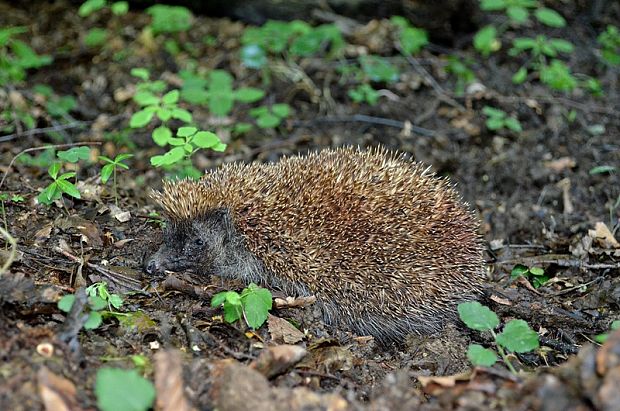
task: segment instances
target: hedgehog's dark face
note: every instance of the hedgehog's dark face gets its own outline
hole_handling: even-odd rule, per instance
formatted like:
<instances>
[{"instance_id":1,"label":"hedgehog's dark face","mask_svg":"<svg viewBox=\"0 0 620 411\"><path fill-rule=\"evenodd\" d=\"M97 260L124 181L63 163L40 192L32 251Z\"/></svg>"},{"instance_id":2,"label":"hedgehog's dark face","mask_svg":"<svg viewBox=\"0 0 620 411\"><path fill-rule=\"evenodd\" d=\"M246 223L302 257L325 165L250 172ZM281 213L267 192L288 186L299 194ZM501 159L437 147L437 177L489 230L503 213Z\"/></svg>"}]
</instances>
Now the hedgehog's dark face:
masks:
<instances>
[{"instance_id":1,"label":"hedgehog's dark face","mask_svg":"<svg viewBox=\"0 0 620 411\"><path fill-rule=\"evenodd\" d=\"M161 275L165 270L176 271L191 269L198 274L217 274L220 269L227 264L230 254L229 249L233 230L228 211L224 210L216 210L202 217L189 220L175 221L169 221L164 231L164 242L156 253L145 262L145 270L152 275Z\"/></svg>"}]
</instances>

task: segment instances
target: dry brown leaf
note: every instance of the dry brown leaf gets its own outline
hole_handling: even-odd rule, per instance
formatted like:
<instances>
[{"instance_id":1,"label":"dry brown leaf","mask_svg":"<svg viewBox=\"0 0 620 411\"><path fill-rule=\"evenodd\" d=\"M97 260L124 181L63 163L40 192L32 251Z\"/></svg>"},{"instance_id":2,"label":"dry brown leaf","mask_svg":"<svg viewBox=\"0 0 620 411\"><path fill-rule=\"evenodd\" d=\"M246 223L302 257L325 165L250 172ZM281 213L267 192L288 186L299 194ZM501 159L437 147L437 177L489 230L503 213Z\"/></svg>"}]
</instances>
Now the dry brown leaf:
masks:
<instances>
[{"instance_id":1,"label":"dry brown leaf","mask_svg":"<svg viewBox=\"0 0 620 411\"><path fill-rule=\"evenodd\" d=\"M270 314L267 321L270 334L273 341L280 344L294 344L304 339L304 333L299 330L286 320L272 315Z\"/></svg>"},{"instance_id":2,"label":"dry brown leaf","mask_svg":"<svg viewBox=\"0 0 620 411\"><path fill-rule=\"evenodd\" d=\"M576 167L576 162L574 158L570 157L562 157L560 158L544 162L544 166L549 169L557 173L558 173L566 169L570 169Z\"/></svg>"},{"instance_id":3,"label":"dry brown leaf","mask_svg":"<svg viewBox=\"0 0 620 411\"><path fill-rule=\"evenodd\" d=\"M35 238L35 245L38 246L45 242L45 241L49 239L53 225L50 223L51 224L47 224L41 228L36 232L34 236Z\"/></svg>"},{"instance_id":4,"label":"dry brown leaf","mask_svg":"<svg viewBox=\"0 0 620 411\"><path fill-rule=\"evenodd\" d=\"M512 302L505 298L500 297L494 294L489 298L493 301L499 304L511 306L514 304Z\"/></svg>"},{"instance_id":5,"label":"dry brown leaf","mask_svg":"<svg viewBox=\"0 0 620 411\"><path fill-rule=\"evenodd\" d=\"M56 226L64 231L70 228L75 228L80 232L87 243L94 247L101 247L103 243L98 226L94 223L76 215L74 215L67 217L63 217L57 218L54 222Z\"/></svg>"},{"instance_id":6,"label":"dry brown leaf","mask_svg":"<svg viewBox=\"0 0 620 411\"><path fill-rule=\"evenodd\" d=\"M589 230L588 235L601 247L606 249L613 248L620 248L620 244L615 238L605 223L601 222L596 222L594 230Z\"/></svg>"},{"instance_id":7,"label":"dry brown leaf","mask_svg":"<svg viewBox=\"0 0 620 411\"><path fill-rule=\"evenodd\" d=\"M189 411L194 409L190 404L185 396L182 372L182 360L179 352L175 350L158 351L155 355L155 385L157 393L156 410L161 411Z\"/></svg>"},{"instance_id":8,"label":"dry brown leaf","mask_svg":"<svg viewBox=\"0 0 620 411\"><path fill-rule=\"evenodd\" d=\"M279 309L284 308L290 308L305 307L313 304L317 301L315 296L298 297L291 297L289 296L284 299L280 298L274 298L275 307Z\"/></svg>"},{"instance_id":9,"label":"dry brown leaf","mask_svg":"<svg viewBox=\"0 0 620 411\"><path fill-rule=\"evenodd\" d=\"M335 371L345 371L351 369L353 364L353 356L350 350L346 347L339 346L335 340L322 339L317 341L308 347L309 355L298 365L300 367L318 370L322 369L328 372Z\"/></svg>"},{"instance_id":10,"label":"dry brown leaf","mask_svg":"<svg viewBox=\"0 0 620 411\"><path fill-rule=\"evenodd\" d=\"M255 369L268 378L272 378L285 372L292 368L306 356L307 352L303 347L294 345L279 345L277 346L268 347L261 352L257 359L250 363L250 368Z\"/></svg>"},{"instance_id":11,"label":"dry brown leaf","mask_svg":"<svg viewBox=\"0 0 620 411\"><path fill-rule=\"evenodd\" d=\"M64 377L56 375L43 366L39 370L37 374L38 390L46 411L77 411L82 409L78 404L76 397L77 390L74 384Z\"/></svg>"}]
</instances>

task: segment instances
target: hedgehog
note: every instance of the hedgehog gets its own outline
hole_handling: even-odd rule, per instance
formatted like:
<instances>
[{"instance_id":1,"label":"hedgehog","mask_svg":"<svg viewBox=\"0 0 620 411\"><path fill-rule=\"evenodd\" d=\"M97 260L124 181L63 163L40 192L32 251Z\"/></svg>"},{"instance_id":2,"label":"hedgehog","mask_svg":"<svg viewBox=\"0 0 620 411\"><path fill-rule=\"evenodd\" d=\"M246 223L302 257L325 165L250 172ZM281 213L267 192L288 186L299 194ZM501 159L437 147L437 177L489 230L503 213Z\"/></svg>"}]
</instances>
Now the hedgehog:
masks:
<instances>
[{"instance_id":1,"label":"hedgehog","mask_svg":"<svg viewBox=\"0 0 620 411\"><path fill-rule=\"evenodd\" d=\"M217 276L256 283L297 296L315 296L327 324L345 326L358 335L371 335L383 343L401 341L410 333L421 335L436 333L448 322L455 320L456 304L480 297L484 274L483 252L478 220L448 180L437 176L421 163L407 159L404 154L380 148L366 150L348 147L283 158L275 163L227 164L208 172L199 180L164 181L162 192L154 191L152 197L163 209L167 221L162 247L145 262L146 273L159 276L166 270L176 271L190 269L199 276Z\"/></svg>"}]
</instances>

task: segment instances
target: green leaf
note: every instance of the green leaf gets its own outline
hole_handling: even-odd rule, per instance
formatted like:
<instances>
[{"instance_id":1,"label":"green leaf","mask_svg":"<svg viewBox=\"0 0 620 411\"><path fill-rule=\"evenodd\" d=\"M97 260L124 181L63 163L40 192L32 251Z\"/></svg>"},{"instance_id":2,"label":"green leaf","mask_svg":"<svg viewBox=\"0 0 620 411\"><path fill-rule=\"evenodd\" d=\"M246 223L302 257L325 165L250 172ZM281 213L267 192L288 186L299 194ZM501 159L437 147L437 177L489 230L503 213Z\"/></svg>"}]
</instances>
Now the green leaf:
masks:
<instances>
[{"instance_id":1,"label":"green leaf","mask_svg":"<svg viewBox=\"0 0 620 411\"><path fill-rule=\"evenodd\" d=\"M471 363L476 366L482 366L489 367L493 365L497 360L497 356L495 352L480 345L476 344L470 344L467 351L467 356Z\"/></svg>"},{"instance_id":2,"label":"green leaf","mask_svg":"<svg viewBox=\"0 0 620 411\"><path fill-rule=\"evenodd\" d=\"M506 113L502 110L489 106L484 106L483 109L483 114L484 114L490 118L497 118L502 119L506 117Z\"/></svg>"},{"instance_id":3,"label":"green leaf","mask_svg":"<svg viewBox=\"0 0 620 411\"><path fill-rule=\"evenodd\" d=\"M141 128L145 126L150 122L154 115L154 112L150 112L145 110L140 110L132 115L129 125L132 128Z\"/></svg>"},{"instance_id":4,"label":"green leaf","mask_svg":"<svg viewBox=\"0 0 620 411\"><path fill-rule=\"evenodd\" d=\"M211 148L214 151L219 152L223 152L226 150L227 144L220 142L215 146Z\"/></svg>"},{"instance_id":5,"label":"green leaf","mask_svg":"<svg viewBox=\"0 0 620 411\"><path fill-rule=\"evenodd\" d=\"M398 69L386 59L380 56L374 55L362 56L359 59L362 69L371 81L392 83L397 81L400 76Z\"/></svg>"},{"instance_id":6,"label":"green leaf","mask_svg":"<svg viewBox=\"0 0 620 411\"><path fill-rule=\"evenodd\" d=\"M272 296L268 289L258 287L256 284L252 283L243 291L241 298L243 305L246 319L249 326L255 329L260 327L266 320L268 315L268 311L272 308Z\"/></svg>"},{"instance_id":7,"label":"green leaf","mask_svg":"<svg viewBox=\"0 0 620 411\"><path fill-rule=\"evenodd\" d=\"M168 144L168 142L172 137L172 131L167 127L162 125L153 130L152 137L153 141L159 146L162 147Z\"/></svg>"},{"instance_id":8,"label":"green leaf","mask_svg":"<svg viewBox=\"0 0 620 411\"><path fill-rule=\"evenodd\" d=\"M106 367L98 370L97 373L95 387L95 394L97 398L97 405L101 411L145 411L151 408L154 402L156 393L153 384L141 376L134 370L127 370Z\"/></svg>"},{"instance_id":9,"label":"green leaf","mask_svg":"<svg viewBox=\"0 0 620 411\"><path fill-rule=\"evenodd\" d=\"M234 103L233 94L231 90L227 92L220 92L210 93L208 101L208 107L212 114L216 116L226 116L232 110Z\"/></svg>"},{"instance_id":10,"label":"green leaf","mask_svg":"<svg viewBox=\"0 0 620 411\"><path fill-rule=\"evenodd\" d=\"M596 166L589 170L589 174L592 175L615 172L617 168L613 166L607 165L603 165L601 166Z\"/></svg>"},{"instance_id":11,"label":"green leaf","mask_svg":"<svg viewBox=\"0 0 620 411\"><path fill-rule=\"evenodd\" d=\"M81 17L86 17L91 14L103 8L106 4L106 0L86 0L80 7L77 14Z\"/></svg>"},{"instance_id":12,"label":"green leaf","mask_svg":"<svg viewBox=\"0 0 620 411\"><path fill-rule=\"evenodd\" d=\"M108 37L108 32L106 29L98 28L91 28L87 33L84 38L84 44L89 47L96 47L104 44Z\"/></svg>"},{"instance_id":13,"label":"green leaf","mask_svg":"<svg viewBox=\"0 0 620 411\"><path fill-rule=\"evenodd\" d=\"M225 302L223 308L224 306L224 320L229 323L233 323L241 318L243 313L241 305L234 305L227 302Z\"/></svg>"},{"instance_id":14,"label":"green leaf","mask_svg":"<svg viewBox=\"0 0 620 411\"><path fill-rule=\"evenodd\" d=\"M130 72L131 76L137 77L144 81L148 80L150 75L149 70L144 68L132 68Z\"/></svg>"},{"instance_id":15,"label":"green leaf","mask_svg":"<svg viewBox=\"0 0 620 411\"><path fill-rule=\"evenodd\" d=\"M162 98L162 102L165 104L174 104L178 102L180 94L179 90L171 90L171 91L165 94Z\"/></svg>"},{"instance_id":16,"label":"green leaf","mask_svg":"<svg viewBox=\"0 0 620 411\"><path fill-rule=\"evenodd\" d=\"M181 147L175 147L169 151L162 156L155 156L151 158L151 164L155 166L171 165L177 163L185 157L185 150Z\"/></svg>"},{"instance_id":17,"label":"green leaf","mask_svg":"<svg viewBox=\"0 0 620 411\"><path fill-rule=\"evenodd\" d=\"M48 173L55 181L56 179L60 170L62 166L61 163L57 162L54 162L48 169Z\"/></svg>"},{"instance_id":18,"label":"green leaf","mask_svg":"<svg viewBox=\"0 0 620 411\"><path fill-rule=\"evenodd\" d=\"M124 153L116 156L114 161L117 163L119 163L127 159L134 157L134 155L129 153Z\"/></svg>"},{"instance_id":19,"label":"green leaf","mask_svg":"<svg viewBox=\"0 0 620 411\"><path fill-rule=\"evenodd\" d=\"M515 118L511 117L507 117L504 121L505 126L512 131L517 132L521 132L522 128L520 122Z\"/></svg>"},{"instance_id":20,"label":"green leaf","mask_svg":"<svg viewBox=\"0 0 620 411\"><path fill-rule=\"evenodd\" d=\"M151 28L154 34L165 33L175 33L189 30L191 28L193 16L190 10L185 7L179 6L172 6L160 4L157 4L146 9L146 12L152 16Z\"/></svg>"},{"instance_id":21,"label":"green leaf","mask_svg":"<svg viewBox=\"0 0 620 411\"><path fill-rule=\"evenodd\" d=\"M506 6L506 0L482 0L480 5L482 10L489 11L495 11L502 10L507 7Z\"/></svg>"},{"instance_id":22,"label":"green leaf","mask_svg":"<svg viewBox=\"0 0 620 411\"><path fill-rule=\"evenodd\" d=\"M528 324L523 320L518 319L509 321L504 328L503 332L497 335L496 342L500 345L511 351L521 353L531 351L539 347L538 334L530 328Z\"/></svg>"},{"instance_id":23,"label":"green leaf","mask_svg":"<svg viewBox=\"0 0 620 411\"><path fill-rule=\"evenodd\" d=\"M123 305L123 299L117 294L111 294L108 300L108 301L113 308L118 309Z\"/></svg>"},{"instance_id":24,"label":"green leaf","mask_svg":"<svg viewBox=\"0 0 620 411\"><path fill-rule=\"evenodd\" d=\"M112 175L114 170L115 165L113 164L108 164L104 166L103 165L101 172L101 180L103 184L106 184L109 179Z\"/></svg>"},{"instance_id":25,"label":"green leaf","mask_svg":"<svg viewBox=\"0 0 620 411\"><path fill-rule=\"evenodd\" d=\"M62 193L58 187L58 183L54 182L44 189L37 197L38 201L43 204L49 205L62 196Z\"/></svg>"},{"instance_id":26,"label":"green leaf","mask_svg":"<svg viewBox=\"0 0 620 411\"><path fill-rule=\"evenodd\" d=\"M566 20L558 13L554 10L547 8L542 7L534 11L535 17L542 23L548 26L557 28L566 26Z\"/></svg>"},{"instance_id":27,"label":"green leaf","mask_svg":"<svg viewBox=\"0 0 620 411\"><path fill-rule=\"evenodd\" d=\"M506 13L510 19L512 21L518 24L520 24L525 23L528 19L529 14L527 10L525 8L517 6L513 6L506 9Z\"/></svg>"},{"instance_id":28,"label":"green leaf","mask_svg":"<svg viewBox=\"0 0 620 411\"><path fill-rule=\"evenodd\" d=\"M468 328L481 331L491 330L495 328L499 325L499 320L496 314L487 307L474 300L473 302L466 302L458 305L458 310L461 320L466 324Z\"/></svg>"},{"instance_id":29,"label":"green leaf","mask_svg":"<svg viewBox=\"0 0 620 411\"><path fill-rule=\"evenodd\" d=\"M520 264L516 264L511 271L511 279L514 279L520 276L523 276L527 274L529 270L527 266Z\"/></svg>"},{"instance_id":30,"label":"green leaf","mask_svg":"<svg viewBox=\"0 0 620 411\"><path fill-rule=\"evenodd\" d=\"M273 128L277 126L281 123L281 118L270 113L266 113L266 114L260 116L257 120L257 125L262 128Z\"/></svg>"},{"instance_id":31,"label":"green leaf","mask_svg":"<svg viewBox=\"0 0 620 411\"><path fill-rule=\"evenodd\" d=\"M177 107L172 110L172 117L176 119L180 120L186 123L191 123L192 121L192 114L188 111L184 109L180 108Z\"/></svg>"},{"instance_id":32,"label":"green leaf","mask_svg":"<svg viewBox=\"0 0 620 411\"><path fill-rule=\"evenodd\" d=\"M158 105L160 102L160 98L155 95L151 92L146 90L141 90L136 92L132 99L141 106Z\"/></svg>"},{"instance_id":33,"label":"green leaf","mask_svg":"<svg viewBox=\"0 0 620 411\"><path fill-rule=\"evenodd\" d=\"M74 147L66 151L60 151L57 153L57 157L65 161L72 163L76 163L80 160L88 160L90 157L91 149L87 146L82 146L78 147Z\"/></svg>"},{"instance_id":34,"label":"green leaf","mask_svg":"<svg viewBox=\"0 0 620 411\"><path fill-rule=\"evenodd\" d=\"M118 16L127 14L128 10L129 10L129 6L127 1L120 1L113 3L111 6L111 10L113 14Z\"/></svg>"},{"instance_id":35,"label":"green leaf","mask_svg":"<svg viewBox=\"0 0 620 411\"><path fill-rule=\"evenodd\" d=\"M574 45L570 42L562 39L554 38L549 40L549 44L556 50L563 53L569 54L573 52L574 50Z\"/></svg>"},{"instance_id":36,"label":"green leaf","mask_svg":"<svg viewBox=\"0 0 620 411\"><path fill-rule=\"evenodd\" d=\"M89 306L90 306L92 310L97 311L104 310L107 306L107 302L101 297L95 294L96 295L91 295L88 299Z\"/></svg>"},{"instance_id":37,"label":"green leaf","mask_svg":"<svg viewBox=\"0 0 620 411\"><path fill-rule=\"evenodd\" d=\"M244 103L251 103L259 100L263 98L265 94L263 90L255 88L249 87L240 88L234 91L234 99Z\"/></svg>"},{"instance_id":38,"label":"green leaf","mask_svg":"<svg viewBox=\"0 0 620 411\"><path fill-rule=\"evenodd\" d=\"M271 111L277 116L281 118L285 118L289 116L291 110L289 104L280 103L279 104L275 104L271 107Z\"/></svg>"},{"instance_id":39,"label":"green leaf","mask_svg":"<svg viewBox=\"0 0 620 411\"><path fill-rule=\"evenodd\" d=\"M490 25L484 27L478 31L474 37L474 41L473 42L475 49L479 51L482 55L486 57L491 53L500 49L501 43L497 38L497 30L494 26Z\"/></svg>"},{"instance_id":40,"label":"green leaf","mask_svg":"<svg viewBox=\"0 0 620 411\"><path fill-rule=\"evenodd\" d=\"M170 138L167 143L173 146L181 146L185 144L186 143L185 138Z\"/></svg>"},{"instance_id":41,"label":"green leaf","mask_svg":"<svg viewBox=\"0 0 620 411\"><path fill-rule=\"evenodd\" d=\"M222 292L220 292L214 295L211 300L211 307L213 308L221 306L226 300L226 291Z\"/></svg>"},{"instance_id":42,"label":"green leaf","mask_svg":"<svg viewBox=\"0 0 620 411\"><path fill-rule=\"evenodd\" d=\"M66 180L59 179L58 181L57 179L58 188L63 192L75 198L80 199L81 197L80 193L76 186Z\"/></svg>"},{"instance_id":43,"label":"green leaf","mask_svg":"<svg viewBox=\"0 0 620 411\"><path fill-rule=\"evenodd\" d=\"M412 27L407 27L401 30L400 37L400 41L402 50L407 54L416 54L425 46L429 43L428 39L428 35L426 30L418 28Z\"/></svg>"},{"instance_id":44,"label":"green leaf","mask_svg":"<svg viewBox=\"0 0 620 411\"><path fill-rule=\"evenodd\" d=\"M545 273L543 268L539 267L531 267L529 270L530 273L535 276L543 276Z\"/></svg>"},{"instance_id":45,"label":"green leaf","mask_svg":"<svg viewBox=\"0 0 620 411\"><path fill-rule=\"evenodd\" d=\"M528 75L527 69L526 67L522 67L512 76L512 80L513 84L522 84L527 78L527 73Z\"/></svg>"},{"instance_id":46,"label":"green leaf","mask_svg":"<svg viewBox=\"0 0 620 411\"><path fill-rule=\"evenodd\" d=\"M84 325L84 328L88 330L96 329L97 328L102 324L103 320L102 316L99 312L93 311L91 311L87 320Z\"/></svg>"},{"instance_id":47,"label":"green leaf","mask_svg":"<svg viewBox=\"0 0 620 411\"><path fill-rule=\"evenodd\" d=\"M70 312L72 306L76 298L74 294L69 294L64 296L58 301L57 305L60 310L67 313Z\"/></svg>"},{"instance_id":48,"label":"green leaf","mask_svg":"<svg viewBox=\"0 0 620 411\"><path fill-rule=\"evenodd\" d=\"M489 117L485 123L488 129L493 131L496 130L502 129L504 126L504 119L495 117Z\"/></svg>"},{"instance_id":49,"label":"green leaf","mask_svg":"<svg viewBox=\"0 0 620 411\"><path fill-rule=\"evenodd\" d=\"M226 299L226 303L233 305L241 306L241 296L236 292L231 292L233 291L229 292L225 295Z\"/></svg>"},{"instance_id":50,"label":"green leaf","mask_svg":"<svg viewBox=\"0 0 620 411\"><path fill-rule=\"evenodd\" d=\"M199 130L195 127L191 127L188 126L184 127L180 127L177 131L177 136L182 137L188 137L194 135Z\"/></svg>"},{"instance_id":51,"label":"green leaf","mask_svg":"<svg viewBox=\"0 0 620 411\"><path fill-rule=\"evenodd\" d=\"M192 142L197 146L201 148L210 148L217 145L220 141L217 135L211 132L205 131L198 131L194 136Z\"/></svg>"},{"instance_id":52,"label":"green leaf","mask_svg":"<svg viewBox=\"0 0 620 411\"><path fill-rule=\"evenodd\" d=\"M160 107L156 110L156 114L159 119L164 123L168 121L172 116L172 110L169 109L164 107Z\"/></svg>"}]
</instances>

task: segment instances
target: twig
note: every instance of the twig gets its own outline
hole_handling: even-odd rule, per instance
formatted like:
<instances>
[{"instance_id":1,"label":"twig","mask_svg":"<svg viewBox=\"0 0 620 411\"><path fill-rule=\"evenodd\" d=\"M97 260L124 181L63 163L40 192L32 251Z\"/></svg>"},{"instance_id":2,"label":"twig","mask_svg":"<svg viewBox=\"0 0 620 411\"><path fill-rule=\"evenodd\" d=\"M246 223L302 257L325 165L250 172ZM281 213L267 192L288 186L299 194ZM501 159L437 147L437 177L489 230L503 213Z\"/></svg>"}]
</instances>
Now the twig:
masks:
<instances>
[{"instance_id":1,"label":"twig","mask_svg":"<svg viewBox=\"0 0 620 411\"><path fill-rule=\"evenodd\" d=\"M360 114L356 114L351 116L335 117L323 117L308 121L297 121L293 122L293 126L299 127L300 126L307 126L319 122L337 123L338 122L361 122L397 128L405 129L405 122L397 120ZM432 130L413 125L411 125L411 130L418 134L429 137L435 136L436 133Z\"/></svg>"},{"instance_id":2,"label":"twig","mask_svg":"<svg viewBox=\"0 0 620 411\"><path fill-rule=\"evenodd\" d=\"M0 227L0 233L11 245L11 250L4 264L0 270L0 276L1 278L11 265L15 259L17 250L17 243L14 237L11 236L4 228Z\"/></svg>"},{"instance_id":3,"label":"twig","mask_svg":"<svg viewBox=\"0 0 620 411\"><path fill-rule=\"evenodd\" d=\"M398 41L396 45L399 51L405 56L407 60L411 65L426 82L435 92L441 100L456 108L460 109L462 111L466 111L466 109L463 105L458 102L447 93L443 89L431 75L408 53L403 52L402 47Z\"/></svg>"},{"instance_id":4,"label":"twig","mask_svg":"<svg viewBox=\"0 0 620 411\"><path fill-rule=\"evenodd\" d=\"M54 250L62 254L71 260L78 263L83 264L93 269L105 277L126 287L134 291L142 291L141 283L137 280L133 278L108 269L104 267L97 264L92 263L85 261L81 258L75 256L59 247L55 247Z\"/></svg>"},{"instance_id":5,"label":"twig","mask_svg":"<svg viewBox=\"0 0 620 411\"><path fill-rule=\"evenodd\" d=\"M543 264L556 264L562 267L569 267L595 269L609 269L620 268L620 262L613 264L592 264L584 263L583 261L569 258L563 255L550 254L548 255L537 256L506 260L497 262L499 264L513 264L517 263L529 265L534 263Z\"/></svg>"},{"instance_id":6,"label":"twig","mask_svg":"<svg viewBox=\"0 0 620 411\"><path fill-rule=\"evenodd\" d=\"M59 125L55 125L51 127L39 128L31 129L23 132L19 132L7 135L0 136L0 143L8 141L18 137L29 136L50 132L59 131L75 128L87 125L91 123L91 121L75 121L74 123Z\"/></svg>"},{"instance_id":7,"label":"twig","mask_svg":"<svg viewBox=\"0 0 620 411\"><path fill-rule=\"evenodd\" d=\"M43 150L47 149L52 148L56 149L76 146L93 145L101 145L101 142L80 142L78 143L71 143L63 144L51 145L36 147L29 148L22 151L13 157L6 170L3 176L2 180L0 180L0 188L2 187L4 182L6 178L10 172L12 166L18 157L23 154L34 151Z\"/></svg>"}]
</instances>

